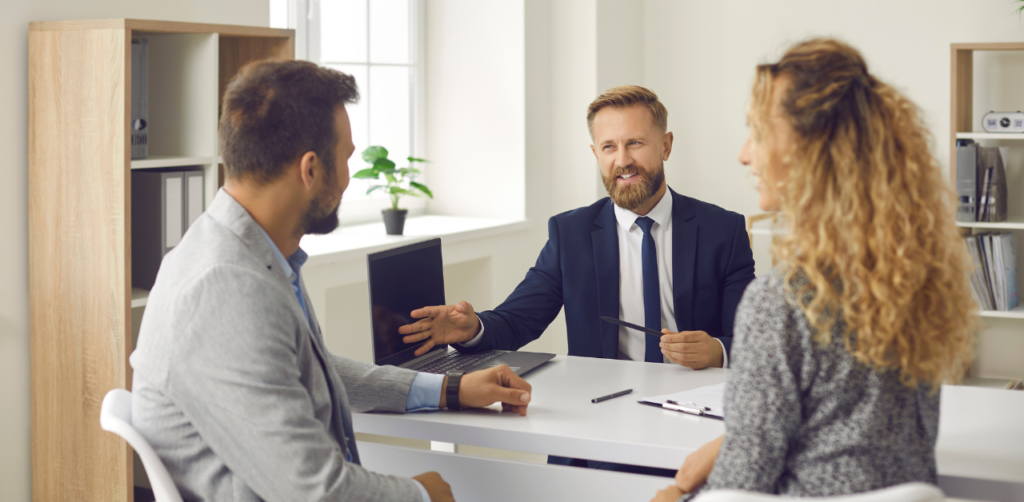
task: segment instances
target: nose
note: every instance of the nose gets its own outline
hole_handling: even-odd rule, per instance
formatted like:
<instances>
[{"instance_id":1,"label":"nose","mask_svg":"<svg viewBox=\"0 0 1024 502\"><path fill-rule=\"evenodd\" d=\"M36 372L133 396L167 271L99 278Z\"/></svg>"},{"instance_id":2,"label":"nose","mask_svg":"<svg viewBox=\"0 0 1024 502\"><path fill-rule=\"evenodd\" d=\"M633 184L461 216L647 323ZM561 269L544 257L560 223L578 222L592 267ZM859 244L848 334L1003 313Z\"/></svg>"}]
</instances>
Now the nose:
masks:
<instances>
[{"instance_id":1,"label":"nose","mask_svg":"<svg viewBox=\"0 0 1024 502\"><path fill-rule=\"evenodd\" d=\"M751 141L749 135L740 149L738 156L738 160L741 164L745 166L749 166L752 162L751 149Z\"/></svg>"},{"instance_id":2,"label":"nose","mask_svg":"<svg viewBox=\"0 0 1024 502\"><path fill-rule=\"evenodd\" d=\"M628 148L621 147L617 149L614 160L614 168L625 168L631 166L633 162Z\"/></svg>"}]
</instances>

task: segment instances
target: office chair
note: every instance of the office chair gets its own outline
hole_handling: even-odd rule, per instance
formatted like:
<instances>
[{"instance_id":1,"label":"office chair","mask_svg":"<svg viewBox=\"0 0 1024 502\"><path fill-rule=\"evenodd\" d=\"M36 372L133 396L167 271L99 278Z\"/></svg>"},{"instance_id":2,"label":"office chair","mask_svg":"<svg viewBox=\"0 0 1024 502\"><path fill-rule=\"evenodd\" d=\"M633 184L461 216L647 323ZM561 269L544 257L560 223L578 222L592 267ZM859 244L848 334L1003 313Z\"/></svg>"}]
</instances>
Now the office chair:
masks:
<instances>
[{"instance_id":1,"label":"office chair","mask_svg":"<svg viewBox=\"0 0 1024 502\"><path fill-rule=\"evenodd\" d=\"M113 389L105 395L101 408L100 425L103 430L114 433L125 439L138 454L142 462L153 490L157 502L182 502L182 498L167 470L151 446L131 424L131 404L132 396L129 391L122 389Z\"/></svg>"},{"instance_id":2,"label":"office chair","mask_svg":"<svg viewBox=\"0 0 1024 502\"><path fill-rule=\"evenodd\" d=\"M941 502L945 499L943 492L936 486L920 482L911 482L873 491L856 494L833 497L815 498L796 498L734 490L714 490L701 494L694 498L692 502L768 502L799 501L810 502L814 501L843 502Z\"/></svg>"}]
</instances>

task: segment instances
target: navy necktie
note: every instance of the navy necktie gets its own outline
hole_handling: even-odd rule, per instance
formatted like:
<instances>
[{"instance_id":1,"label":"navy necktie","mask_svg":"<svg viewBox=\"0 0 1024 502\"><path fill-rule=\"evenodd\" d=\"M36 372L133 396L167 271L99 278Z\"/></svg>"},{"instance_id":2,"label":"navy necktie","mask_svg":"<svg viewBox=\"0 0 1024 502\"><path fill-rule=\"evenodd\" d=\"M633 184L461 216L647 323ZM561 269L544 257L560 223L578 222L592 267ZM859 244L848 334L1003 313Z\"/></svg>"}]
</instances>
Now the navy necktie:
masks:
<instances>
[{"instance_id":1,"label":"navy necktie","mask_svg":"<svg viewBox=\"0 0 1024 502\"><path fill-rule=\"evenodd\" d=\"M644 326L661 332L661 306L659 277L656 245L651 230L655 221L648 217L641 217L636 220L636 224L643 230L644 234L642 240L642 267L643 289L645 319ZM646 341L645 362L664 362L660 347L660 337L646 333Z\"/></svg>"}]
</instances>

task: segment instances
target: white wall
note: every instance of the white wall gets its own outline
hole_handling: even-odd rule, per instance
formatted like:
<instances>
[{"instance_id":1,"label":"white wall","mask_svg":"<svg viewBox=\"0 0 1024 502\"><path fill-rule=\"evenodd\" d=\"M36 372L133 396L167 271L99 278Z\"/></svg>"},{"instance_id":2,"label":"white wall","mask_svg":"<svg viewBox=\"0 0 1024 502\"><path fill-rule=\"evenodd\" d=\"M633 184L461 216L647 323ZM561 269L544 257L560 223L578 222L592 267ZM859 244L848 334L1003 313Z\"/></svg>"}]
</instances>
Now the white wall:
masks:
<instances>
[{"instance_id":1,"label":"white wall","mask_svg":"<svg viewBox=\"0 0 1024 502\"><path fill-rule=\"evenodd\" d=\"M28 273L27 154L27 107L28 23L32 21L78 19L131 18L266 26L269 22L268 0L4 0L0 5L0 67L5 68L0 74L0 180L0 263L4 264L0 269L0 404L0 486L0 500L14 502L28 501L31 497L29 381Z\"/></svg>"},{"instance_id":2,"label":"white wall","mask_svg":"<svg viewBox=\"0 0 1024 502\"><path fill-rule=\"evenodd\" d=\"M428 212L452 215L509 218L522 218L524 214L524 158L523 1L483 2L472 0L433 0L426 3L426 140L425 157L431 161L429 181L435 196L427 205Z\"/></svg>"},{"instance_id":3,"label":"white wall","mask_svg":"<svg viewBox=\"0 0 1024 502\"><path fill-rule=\"evenodd\" d=\"M921 107L935 139L935 153L943 165L948 167L950 110L950 44L962 42L1024 42L1024 24L1014 11L1016 3L1005 0L865 0L854 2L812 0L758 1L645 0L644 7L644 83L658 93L670 112L669 125L676 135L673 156L666 165L668 181L681 192L747 215L759 213L753 191L744 185L744 171L735 157L746 136L745 116L755 64L777 60L790 44L814 36L835 36L857 47L867 60L870 72L901 90ZM1006 321L982 335L975 373L984 376L1024 376L1024 321ZM993 94L1008 89L1021 96L1019 72L1007 72L1001 82L976 83L976 104L1019 108L1021 100L993 104L984 94L988 88ZM981 70L976 62L976 81Z\"/></svg>"}]
</instances>

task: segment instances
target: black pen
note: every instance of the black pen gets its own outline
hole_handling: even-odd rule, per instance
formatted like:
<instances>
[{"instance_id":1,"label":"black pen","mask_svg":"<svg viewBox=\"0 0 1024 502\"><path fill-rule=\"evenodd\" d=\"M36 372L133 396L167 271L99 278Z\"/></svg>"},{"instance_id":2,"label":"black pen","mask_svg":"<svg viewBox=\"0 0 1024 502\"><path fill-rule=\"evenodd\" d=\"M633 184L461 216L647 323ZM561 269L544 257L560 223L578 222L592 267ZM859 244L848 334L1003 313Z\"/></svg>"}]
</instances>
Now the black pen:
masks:
<instances>
[{"instance_id":1,"label":"black pen","mask_svg":"<svg viewBox=\"0 0 1024 502\"><path fill-rule=\"evenodd\" d=\"M592 399L592 403L598 403L618 397L623 396L629 394L634 390L628 389L623 391L622 391L608 395Z\"/></svg>"}]
</instances>

